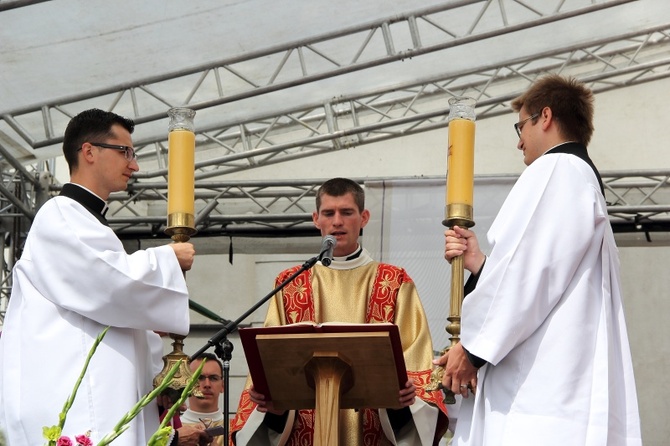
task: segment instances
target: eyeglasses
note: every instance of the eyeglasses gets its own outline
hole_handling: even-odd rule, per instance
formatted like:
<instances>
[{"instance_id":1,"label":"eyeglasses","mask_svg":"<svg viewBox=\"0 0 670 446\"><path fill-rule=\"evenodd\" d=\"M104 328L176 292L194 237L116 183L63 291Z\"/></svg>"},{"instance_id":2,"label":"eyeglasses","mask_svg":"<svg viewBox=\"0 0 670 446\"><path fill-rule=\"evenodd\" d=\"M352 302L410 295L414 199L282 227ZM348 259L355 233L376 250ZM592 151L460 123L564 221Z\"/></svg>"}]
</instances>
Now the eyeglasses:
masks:
<instances>
[{"instance_id":1,"label":"eyeglasses","mask_svg":"<svg viewBox=\"0 0 670 446\"><path fill-rule=\"evenodd\" d=\"M527 121L532 120L538 117L539 117L540 113L535 113L529 117L514 124L514 127L519 138L521 137L521 132L523 127Z\"/></svg>"},{"instance_id":2,"label":"eyeglasses","mask_svg":"<svg viewBox=\"0 0 670 446\"><path fill-rule=\"evenodd\" d=\"M130 162L136 159L136 155L135 150L133 147L121 145L115 145L107 144L103 143L91 142L91 145L107 149L110 149L124 152L124 156L126 160Z\"/></svg>"},{"instance_id":3,"label":"eyeglasses","mask_svg":"<svg viewBox=\"0 0 670 446\"><path fill-rule=\"evenodd\" d=\"M198 379L199 382L203 382L208 379L211 383L216 383L220 381L222 379L220 375L200 375L199 374Z\"/></svg>"}]
</instances>

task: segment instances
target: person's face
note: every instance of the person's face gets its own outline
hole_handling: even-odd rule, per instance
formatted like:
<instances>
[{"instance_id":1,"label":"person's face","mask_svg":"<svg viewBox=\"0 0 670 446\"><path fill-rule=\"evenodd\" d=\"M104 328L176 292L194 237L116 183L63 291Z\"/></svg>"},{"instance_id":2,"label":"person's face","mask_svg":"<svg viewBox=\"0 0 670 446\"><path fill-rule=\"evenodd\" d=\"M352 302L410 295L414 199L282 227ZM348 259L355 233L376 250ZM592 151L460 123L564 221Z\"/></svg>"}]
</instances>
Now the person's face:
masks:
<instances>
[{"instance_id":1,"label":"person's face","mask_svg":"<svg viewBox=\"0 0 670 446\"><path fill-rule=\"evenodd\" d=\"M370 215L368 209L361 212L357 206L351 193L344 194L346 195L336 197L325 194L321 196L321 205L319 211L313 212L313 221L315 225L321 232L322 236L332 235L337 239L337 243L333 251L333 255L339 257L348 255L355 251L358 245L358 240L361 229L367 224Z\"/></svg>"},{"instance_id":2,"label":"person's face","mask_svg":"<svg viewBox=\"0 0 670 446\"><path fill-rule=\"evenodd\" d=\"M95 156L96 181L100 189L100 193L108 195L113 192L126 190L127 184L133 173L138 171L139 167L136 158L130 161L126 159L124 151L95 146L93 144L91 150L93 156ZM103 141L93 141L91 142L132 147L133 143L130 133L120 125L116 124L112 126L113 137L107 138Z\"/></svg>"},{"instance_id":3,"label":"person's face","mask_svg":"<svg viewBox=\"0 0 670 446\"><path fill-rule=\"evenodd\" d=\"M192 409L196 411L205 412L211 412L218 409L219 396L223 391L223 379L219 365L214 361L206 361L199 377L198 386L204 397L202 398L191 397L189 401ZM190 368L193 373L200 365L201 360L191 361Z\"/></svg>"},{"instance_id":4,"label":"person's face","mask_svg":"<svg viewBox=\"0 0 670 446\"><path fill-rule=\"evenodd\" d=\"M524 163L527 167L544 153L544 147L541 143L542 131L542 114L533 115L529 114L525 108L522 108L519 113L519 120L517 126L520 134L517 148L523 152L524 158ZM534 118L528 119L534 116Z\"/></svg>"}]
</instances>

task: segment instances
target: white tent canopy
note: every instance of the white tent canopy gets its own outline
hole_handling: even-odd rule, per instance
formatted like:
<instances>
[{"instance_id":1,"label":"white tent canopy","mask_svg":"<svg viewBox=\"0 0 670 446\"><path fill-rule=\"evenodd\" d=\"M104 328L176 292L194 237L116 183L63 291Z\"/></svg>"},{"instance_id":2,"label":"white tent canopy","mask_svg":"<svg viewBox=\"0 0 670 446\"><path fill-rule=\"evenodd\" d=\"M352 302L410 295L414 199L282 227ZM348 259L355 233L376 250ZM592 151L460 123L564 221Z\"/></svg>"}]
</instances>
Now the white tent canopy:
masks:
<instances>
[{"instance_id":1,"label":"white tent canopy","mask_svg":"<svg viewBox=\"0 0 670 446\"><path fill-rule=\"evenodd\" d=\"M378 198L379 184L437 184L444 176L444 155L449 97L467 95L477 99L476 174L479 184L501 180L506 184L524 168L513 152L516 141L509 102L546 72L575 76L596 92L596 132L590 152L604 175L611 222L625 231L618 235L622 251L631 339L640 393L645 445L661 446L670 434L664 416L668 411L670 388L659 371L669 366L667 347L648 339L670 335L663 320L668 283L666 250L646 247L668 245L670 230L670 165L667 153L667 92L670 85L670 2L664 0L219 0L49 0L0 0L0 231L6 256L1 268L0 317L4 312L11 286L9 274L39 205L58 191L67 174L59 146L69 118L92 106L129 116L138 123L133 137L141 169L126 191L112 196L108 221L131 250L165 241L168 108L185 105L196 110L196 204L199 254L214 254L188 274L194 299L230 318L241 313L267 291L275 272L318 248L318 236L310 223L315 190L324 178L347 175L369 185L369 199ZM386 261L410 262L400 236L371 229L364 235ZM394 227L410 231L393 208L383 208L380 214L394 220ZM243 359L235 358L236 392L246 376ZM429 252L434 265L440 261L438 230ZM405 192L397 186L382 206L389 206ZM373 238L376 233L394 238L391 246ZM443 292L427 291L426 302ZM236 255L234 265L228 261L228 250ZM190 349L201 346L191 337ZM439 331L440 320L430 321Z\"/></svg>"},{"instance_id":2,"label":"white tent canopy","mask_svg":"<svg viewBox=\"0 0 670 446\"><path fill-rule=\"evenodd\" d=\"M269 176L266 167L446 128L447 98L464 94L478 99L478 121L510 112L508 102L539 76L551 71L579 77L598 93L661 80L670 74L669 28L670 4L662 0L587 0L555 1L539 0L381 1L352 2L251 0L247 1L105 1L59 0L40 2L0 1L0 113L0 150L6 166L2 192L26 217L66 176L52 160L59 157L61 135L69 118L85 108L99 107L132 117L139 123L134 137L142 169L129 189L131 200L123 193L115 198L123 202L110 218L113 227L130 234L151 234L162 224L165 202L167 154L167 108L184 105L197 110L196 191L203 229L224 226L229 230L297 227L309 219L299 206L272 207L276 196L288 196L287 185L305 191L292 177ZM229 182L257 181L238 195L230 194ZM644 217L667 215L666 207L647 209ZM632 172L630 176L649 178L652 172ZM270 198L253 195L260 187ZM652 186L665 183L653 174ZM25 182L15 193L17 176ZM662 197L654 204L670 204Z\"/></svg>"}]
</instances>

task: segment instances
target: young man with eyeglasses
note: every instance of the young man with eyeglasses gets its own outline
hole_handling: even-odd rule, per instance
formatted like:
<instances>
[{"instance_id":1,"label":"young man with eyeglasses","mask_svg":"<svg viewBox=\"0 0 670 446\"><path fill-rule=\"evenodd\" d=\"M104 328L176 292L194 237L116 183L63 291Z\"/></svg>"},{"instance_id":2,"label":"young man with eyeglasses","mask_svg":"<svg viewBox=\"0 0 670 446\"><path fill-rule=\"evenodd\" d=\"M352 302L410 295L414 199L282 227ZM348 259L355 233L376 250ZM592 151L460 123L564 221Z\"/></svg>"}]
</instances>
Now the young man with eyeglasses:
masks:
<instances>
[{"instance_id":1,"label":"young man with eyeglasses","mask_svg":"<svg viewBox=\"0 0 670 446\"><path fill-rule=\"evenodd\" d=\"M106 326L111 327L93 357L66 419L62 435L72 438L90 431L90 438L95 445L152 387L152 380L162 367L162 341L154 331L188 334L189 328L188 292L183 273L192 267L195 252L192 243L182 243L141 250L129 255L106 221L107 200L111 193L125 190L130 177L139 169L132 144L133 121L110 112L94 109L77 114L68 125L63 138L63 153L69 166L70 182L64 185L60 195L48 200L37 213L29 232L21 258L14 267L12 293L5 317L0 347L0 428L6 431L8 443L14 446L32 446L45 443L41 429L58 424L59 414L81 371L93 342ZM158 426L158 407L151 403L130 424L128 429L115 440L115 446L145 445ZM184 430L179 444L205 443L212 439L201 431Z\"/></svg>"},{"instance_id":2,"label":"young man with eyeglasses","mask_svg":"<svg viewBox=\"0 0 670 446\"><path fill-rule=\"evenodd\" d=\"M520 114L516 129L526 168L512 189L487 234L492 250L486 258L473 231L455 227L445 232L445 259L463 255L464 267L471 272L462 309L461 341L436 362L445 366L443 385L466 398L461 405L453 443L459 446L524 445L641 446L641 438L635 382L622 305L618 254L609 220L602 181L586 150L593 131L593 93L577 80L550 75L536 81L528 91L513 101L512 108Z\"/></svg>"},{"instance_id":3,"label":"young man with eyeglasses","mask_svg":"<svg viewBox=\"0 0 670 446\"><path fill-rule=\"evenodd\" d=\"M199 376L198 388L202 394L202 397L190 396L188 400L188 409L180 416L182 425L187 426L193 425L202 428L223 427L223 414L219 406L220 397L224 391L223 384L223 367L219 359L213 353L205 353L190 362L190 369L193 373L198 368L203 360L207 360ZM224 446L224 435L219 435L214 437L214 445Z\"/></svg>"}]
</instances>

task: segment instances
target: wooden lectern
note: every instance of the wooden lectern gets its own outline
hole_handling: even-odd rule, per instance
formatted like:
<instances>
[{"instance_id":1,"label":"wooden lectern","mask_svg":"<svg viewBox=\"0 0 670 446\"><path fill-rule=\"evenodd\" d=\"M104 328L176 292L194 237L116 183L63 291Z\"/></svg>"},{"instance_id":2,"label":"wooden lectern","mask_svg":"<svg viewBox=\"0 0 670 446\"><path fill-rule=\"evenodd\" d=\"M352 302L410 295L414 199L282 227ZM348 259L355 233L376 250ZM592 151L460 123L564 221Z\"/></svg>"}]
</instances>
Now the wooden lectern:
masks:
<instances>
[{"instance_id":1,"label":"wooden lectern","mask_svg":"<svg viewBox=\"0 0 670 446\"><path fill-rule=\"evenodd\" d=\"M404 387L408 379L403 356L398 327L390 323L372 324L345 324L335 323L319 325L301 323L285 326L239 329L240 336L255 389L272 401L274 407L280 410L315 409L315 445L339 445L339 408L399 408L399 390Z\"/></svg>"}]
</instances>

